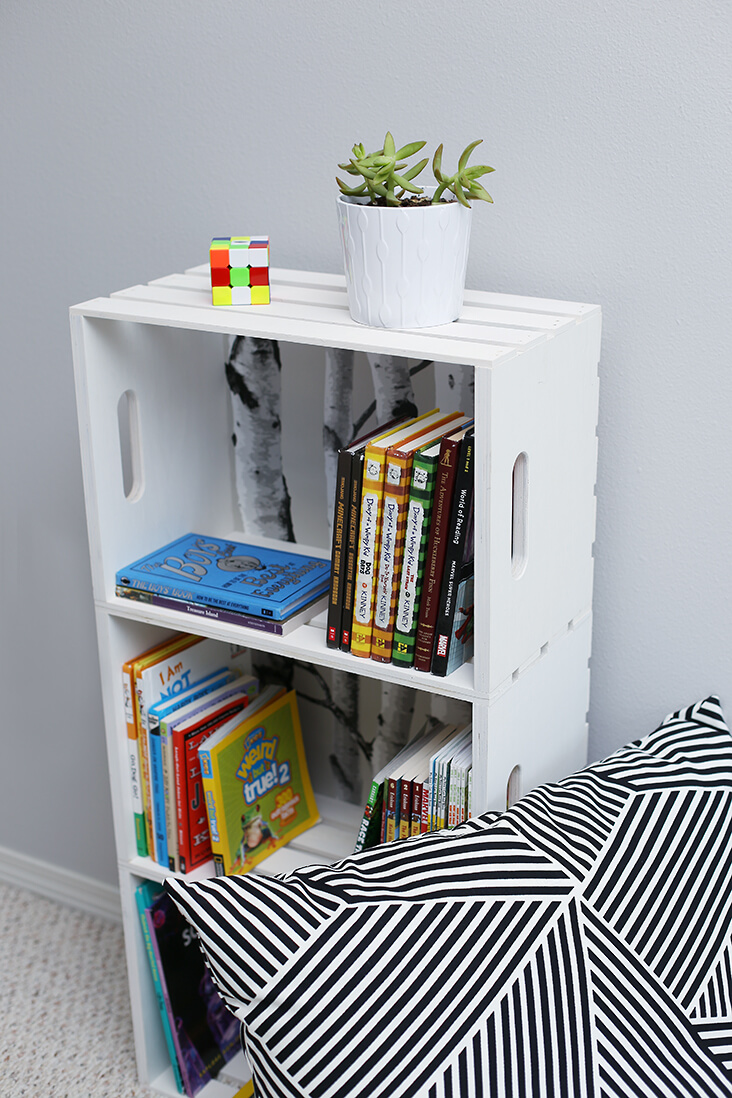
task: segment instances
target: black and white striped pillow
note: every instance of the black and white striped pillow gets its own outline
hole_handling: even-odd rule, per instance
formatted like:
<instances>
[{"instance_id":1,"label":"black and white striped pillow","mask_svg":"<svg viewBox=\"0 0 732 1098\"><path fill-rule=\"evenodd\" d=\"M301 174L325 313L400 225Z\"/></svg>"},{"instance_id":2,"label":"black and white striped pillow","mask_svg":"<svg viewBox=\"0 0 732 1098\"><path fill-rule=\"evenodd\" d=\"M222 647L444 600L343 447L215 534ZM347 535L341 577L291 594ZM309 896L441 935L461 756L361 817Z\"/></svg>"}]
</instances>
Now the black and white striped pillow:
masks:
<instances>
[{"instance_id":1,"label":"black and white striped pillow","mask_svg":"<svg viewBox=\"0 0 732 1098\"><path fill-rule=\"evenodd\" d=\"M654 733L563 781L536 789L503 814L487 814L457 828L375 848L328 867L310 867L276 879L252 874L191 883L169 878L167 888L198 933L221 995L244 1023L245 1044L260 1098L460 1098L561 1095L567 1098L694 1098L732 1095L732 741L716 697L669 716Z\"/></svg>"}]
</instances>

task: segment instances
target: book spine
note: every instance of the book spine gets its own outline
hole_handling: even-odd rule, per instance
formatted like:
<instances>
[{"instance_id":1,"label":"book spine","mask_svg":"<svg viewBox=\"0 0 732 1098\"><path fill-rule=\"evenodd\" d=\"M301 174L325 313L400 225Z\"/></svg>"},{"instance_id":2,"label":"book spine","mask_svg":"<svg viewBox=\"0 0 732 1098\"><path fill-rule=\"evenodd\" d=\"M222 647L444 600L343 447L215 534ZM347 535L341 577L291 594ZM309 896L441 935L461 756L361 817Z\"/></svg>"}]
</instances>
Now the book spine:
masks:
<instances>
[{"instance_id":1,"label":"book spine","mask_svg":"<svg viewBox=\"0 0 732 1098\"><path fill-rule=\"evenodd\" d=\"M351 470L351 456L346 449L341 449L338 456L336 476L336 487L332 530L331 575L326 628L326 643L329 648L339 648L342 616L344 577L346 559L347 525L349 509Z\"/></svg>"},{"instance_id":2,"label":"book spine","mask_svg":"<svg viewBox=\"0 0 732 1098\"><path fill-rule=\"evenodd\" d=\"M429 542L430 525L436 480L437 458L424 457L418 453L413 460L410 495L406 513L406 524L401 568L399 593L392 650L392 661L400 666L409 667L413 664L417 629L424 577L425 564Z\"/></svg>"},{"instance_id":3,"label":"book spine","mask_svg":"<svg viewBox=\"0 0 732 1098\"><path fill-rule=\"evenodd\" d=\"M420 833L427 833L430 829L430 782L429 779L423 784L422 791L422 803L421 810Z\"/></svg>"},{"instance_id":4,"label":"book spine","mask_svg":"<svg viewBox=\"0 0 732 1098\"><path fill-rule=\"evenodd\" d=\"M176 872L180 872L180 862L178 842L177 811L176 805L172 739L168 729L167 721L161 721L160 728L160 744L162 764L164 806L168 861L169 870Z\"/></svg>"},{"instance_id":5,"label":"book spine","mask_svg":"<svg viewBox=\"0 0 732 1098\"><path fill-rule=\"evenodd\" d=\"M139 678L135 685L135 696L136 716L138 731L138 742L140 753L140 766L141 770L146 842L149 857L155 861L155 848L153 815L152 792L149 759L146 712L141 700L141 684Z\"/></svg>"},{"instance_id":6,"label":"book spine","mask_svg":"<svg viewBox=\"0 0 732 1098\"><path fill-rule=\"evenodd\" d=\"M183 1052L180 1046L175 1018L169 996L154 927L152 912L147 908L145 915L153 953L157 969L166 1013L168 1017L174 1046L184 1090L187 1095L191 1095L193 1091L190 1077Z\"/></svg>"},{"instance_id":7,"label":"book spine","mask_svg":"<svg viewBox=\"0 0 732 1098\"><path fill-rule=\"evenodd\" d=\"M145 895L143 890L136 898L145 945L162 1023L167 1048L173 1071L177 1089L180 1093L184 1093L184 1086L178 1061L178 1054L173 1036L159 973L146 912Z\"/></svg>"},{"instance_id":8,"label":"book spine","mask_svg":"<svg viewBox=\"0 0 732 1098\"><path fill-rule=\"evenodd\" d=\"M155 859L158 864L168 867L168 854L164 794L162 754L161 750L160 727L158 718L153 714L148 717L148 737L151 780L153 818L155 842Z\"/></svg>"},{"instance_id":9,"label":"book spine","mask_svg":"<svg viewBox=\"0 0 732 1098\"><path fill-rule=\"evenodd\" d=\"M359 545L355 584L351 646L351 654L363 658L369 658L371 653L375 583L375 578L378 567L383 497L385 452L369 445L366 450L362 476L361 510L359 532Z\"/></svg>"},{"instance_id":10,"label":"book spine","mask_svg":"<svg viewBox=\"0 0 732 1098\"><path fill-rule=\"evenodd\" d=\"M387 788L386 815L386 825L385 842L391 842L397 837L396 830L397 806L397 781L393 778L389 778Z\"/></svg>"},{"instance_id":11,"label":"book spine","mask_svg":"<svg viewBox=\"0 0 732 1098\"><path fill-rule=\"evenodd\" d=\"M457 594L462 572L473 497L474 462L474 435L466 435L461 443L456 474L443 570L443 575L435 624L435 636L431 670L433 674L445 677L447 672L450 639L454 622Z\"/></svg>"},{"instance_id":12,"label":"book spine","mask_svg":"<svg viewBox=\"0 0 732 1098\"><path fill-rule=\"evenodd\" d=\"M122 675L123 699L127 738L130 780L135 829L136 848L138 856L145 857L148 853L145 829L144 810L142 791L142 781L137 726L135 718L135 692L132 661L127 661L123 666Z\"/></svg>"},{"instance_id":13,"label":"book spine","mask_svg":"<svg viewBox=\"0 0 732 1098\"><path fill-rule=\"evenodd\" d=\"M349 495L349 509L342 611L340 645L341 650L349 653L351 646L353 612L358 548L364 450L351 454L351 475Z\"/></svg>"},{"instance_id":14,"label":"book spine","mask_svg":"<svg viewBox=\"0 0 732 1098\"><path fill-rule=\"evenodd\" d=\"M425 565L425 569L415 646L414 666L417 670L429 672L431 668L436 619L438 610L439 594L446 550L447 534L459 445L459 440L445 438L442 443L439 460L429 541Z\"/></svg>"},{"instance_id":15,"label":"book spine","mask_svg":"<svg viewBox=\"0 0 732 1098\"><path fill-rule=\"evenodd\" d=\"M209 829L211 853L214 861L215 876L225 876L224 855L225 848L220 829L220 822L217 811L217 803L215 783L210 752L203 741L198 748L198 753L201 776L201 782Z\"/></svg>"},{"instance_id":16,"label":"book spine","mask_svg":"<svg viewBox=\"0 0 732 1098\"><path fill-rule=\"evenodd\" d=\"M179 865L180 872L186 874L190 869L190 838L189 834L186 789L186 764L182 737L177 735L173 728L172 740L174 777L177 819Z\"/></svg>"},{"instance_id":17,"label":"book spine","mask_svg":"<svg viewBox=\"0 0 732 1098\"><path fill-rule=\"evenodd\" d=\"M401 779L399 789L399 806L398 829L397 835L400 839L407 838L410 833L410 822L412 798L412 781L405 779Z\"/></svg>"},{"instance_id":18,"label":"book spine","mask_svg":"<svg viewBox=\"0 0 732 1098\"><path fill-rule=\"evenodd\" d=\"M116 590L117 596L159 607L165 609L172 609L195 617L218 621L279 635L284 634L283 623L267 618L240 613L236 611L168 597L159 594L117 585Z\"/></svg>"},{"instance_id":19,"label":"book spine","mask_svg":"<svg viewBox=\"0 0 732 1098\"><path fill-rule=\"evenodd\" d=\"M410 815L410 836L414 836L421 833L422 806L423 798L424 782L412 781L412 801Z\"/></svg>"},{"instance_id":20,"label":"book spine","mask_svg":"<svg viewBox=\"0 0 732 1098\"><path fill-rule=\"evenodd\" d=\"M322 578L315 580L285 607L273 606L265 602L259 603L253 600L233 600L211 591L206 591L205 602L201 602L201 592L187 587L156 583L153 579L141 578L124 573L128 582L124 584L117 582L116 587L124 587L131 591L138 591L174 600L178 603L188 603L199 606L214 607L235 612L240 615L244 615L276 621L284 621L293 613L315 599L328 589Z\"/></svg>"},{"instance_id":21,"label":"book spine","mask_svg":"<svg viewBox=\"0 0 732 1098\"><path fill-rule=\"evenodd\" d=\"M400 570L403 550L409 487L412 468L412 454L388 451L386 457L381 528L381 541L378 570L375 587L374 616L371 645L371 658L386 663L391 661L399 586Z\"/></svg>"},{"instance_id":22,"label":"book spine","mask_svg":"<svg viewBox=\"0 0 732 1098\"><path fill-rule=\"evenodd\" d=\"M373 816L375 808L379 799L379 794L381 787L380 783L374 780L371 784L369 795L365 807L364 812L353 853L357 853L365 849L365 844L370 822Z\"/></svg>"}]
</instances>

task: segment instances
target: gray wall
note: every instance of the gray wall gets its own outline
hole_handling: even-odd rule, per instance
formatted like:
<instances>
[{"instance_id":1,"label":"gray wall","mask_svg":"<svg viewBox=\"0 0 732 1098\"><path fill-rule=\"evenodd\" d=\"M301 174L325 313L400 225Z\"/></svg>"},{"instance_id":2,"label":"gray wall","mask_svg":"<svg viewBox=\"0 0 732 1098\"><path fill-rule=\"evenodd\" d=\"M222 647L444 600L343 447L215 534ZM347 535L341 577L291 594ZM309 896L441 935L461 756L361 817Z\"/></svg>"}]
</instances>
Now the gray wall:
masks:
<instances>
[{"instance_id":1,"label":"gray wall","mask_svg":"<svg viewBox=\"0 0 732 1098\"><path fill-rule=\"evenodd\" d=\"M731 279L728 214L730 126L729 6L723 2L545 0L345 4L335 0L99 2L64 0L42 4L5 0L0 10L2 198L1 568L0 733L3 749L0 844L108 882L116 881L67 318L68 305L205 261L212 234L268 230L276 265L335 271L340 263L333 207L335 165L358 139L375 147L390 127L398 140L445 141L448 162L473 138L483 137L495 206L476 208L468 285L501 291L600 302L604 308L591 751L594 758L647 731L671 709L717 691L732 713L730 368L727 349Z\"/></svg>"}]
</instances>

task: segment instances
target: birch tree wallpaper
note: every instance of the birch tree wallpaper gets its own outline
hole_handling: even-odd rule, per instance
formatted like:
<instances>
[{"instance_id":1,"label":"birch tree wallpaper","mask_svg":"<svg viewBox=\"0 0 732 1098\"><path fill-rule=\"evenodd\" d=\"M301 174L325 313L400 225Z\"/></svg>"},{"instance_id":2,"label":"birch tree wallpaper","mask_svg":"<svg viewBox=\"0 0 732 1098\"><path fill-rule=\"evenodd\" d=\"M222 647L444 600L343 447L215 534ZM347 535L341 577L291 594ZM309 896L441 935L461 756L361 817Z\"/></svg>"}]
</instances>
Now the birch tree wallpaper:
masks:
<instances>
[{"instance_id":1,"label":"birch tree wallpaper","mask_svg":"<svg viewBox=\"0 0 732 1098\"><path fill-rule=\"evenodd\" d=\"M443 718L469 719L469 705L421 693L410 687L364 679L355 674L262 654L257 656L256 669L263 681L273 678L297 689L315 786L358 805L363 800L365 784L405 743L415 726L430 713ZM346 349L324 349L319 379L322 385L322 477L310 476L306 488L312 513L326 515L311 545L330 547L338 451L367 430L398 416L415 415L433 408L473 412L473 372L469 367L437 366L430 362L413 363L397 356L357 355ZM307 458L285 469L283 434L287 429L283 414L283 360L276 341L247 337L233 338L225 367L232 408L232 437L238 508L243 535L298 542L288 479ZM313 416L318 411L311 403L299 408L299 417ZM287 348L296 354L303 348Z\"/></svg>"}]
</instances>

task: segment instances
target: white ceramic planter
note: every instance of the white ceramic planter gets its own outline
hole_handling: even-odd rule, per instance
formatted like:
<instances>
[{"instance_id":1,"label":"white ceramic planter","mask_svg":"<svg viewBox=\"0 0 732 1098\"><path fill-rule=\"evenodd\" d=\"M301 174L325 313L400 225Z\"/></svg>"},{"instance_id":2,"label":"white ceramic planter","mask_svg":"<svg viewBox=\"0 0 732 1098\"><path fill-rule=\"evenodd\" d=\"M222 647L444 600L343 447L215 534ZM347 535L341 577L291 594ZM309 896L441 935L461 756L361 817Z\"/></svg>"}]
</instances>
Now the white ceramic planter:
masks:
<instances>
[{"instance_id":1,"label":"white ceramic planter","mask_svg":"<svg viewBox=\"0 0 732 1098\"><path fill-rule=\"evenodd\" d=\"M349 306L353 320L366 325L388 328L415 328L447 324L457 319L462 309L472 210L455 201L420 207L384 207L367 205L368 199L339 196L337 202Z\"/></svg>"}]
</instances>

